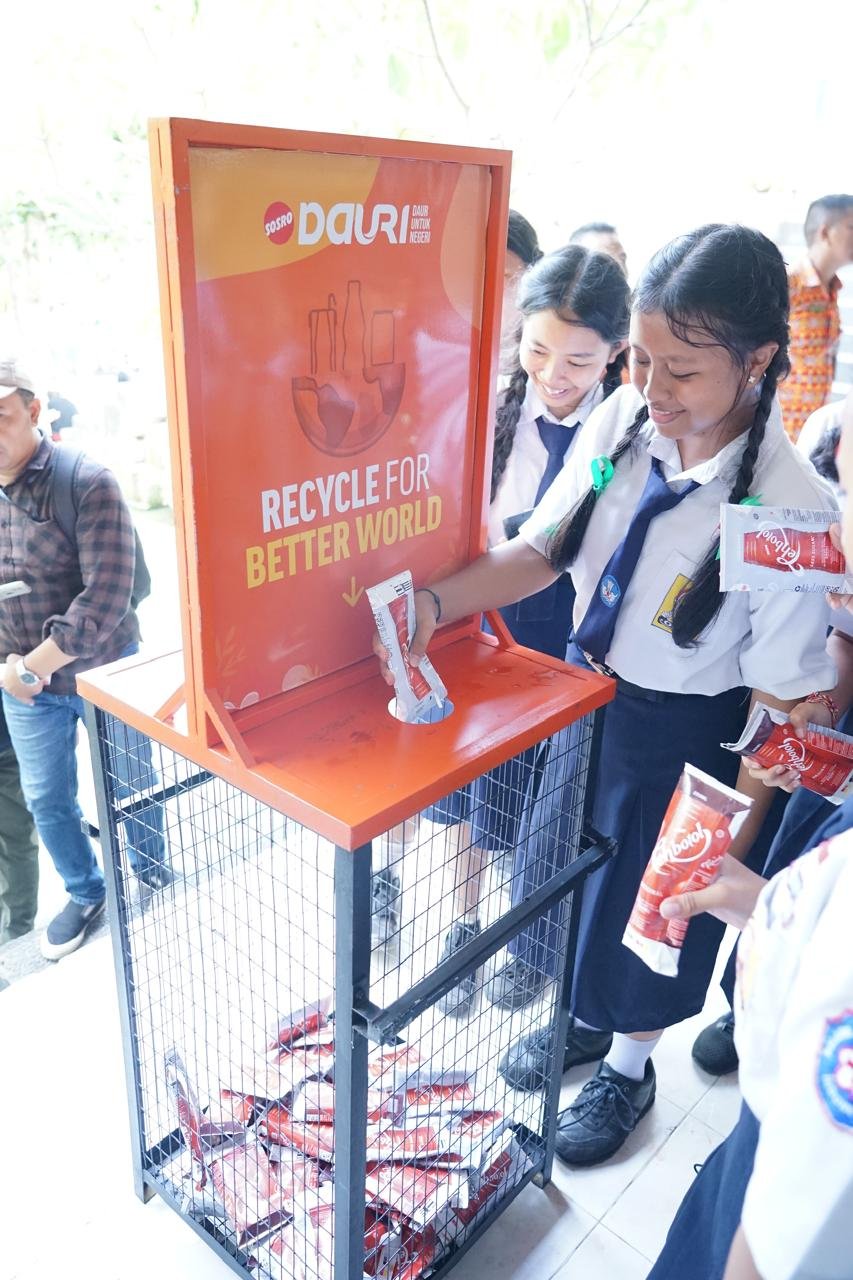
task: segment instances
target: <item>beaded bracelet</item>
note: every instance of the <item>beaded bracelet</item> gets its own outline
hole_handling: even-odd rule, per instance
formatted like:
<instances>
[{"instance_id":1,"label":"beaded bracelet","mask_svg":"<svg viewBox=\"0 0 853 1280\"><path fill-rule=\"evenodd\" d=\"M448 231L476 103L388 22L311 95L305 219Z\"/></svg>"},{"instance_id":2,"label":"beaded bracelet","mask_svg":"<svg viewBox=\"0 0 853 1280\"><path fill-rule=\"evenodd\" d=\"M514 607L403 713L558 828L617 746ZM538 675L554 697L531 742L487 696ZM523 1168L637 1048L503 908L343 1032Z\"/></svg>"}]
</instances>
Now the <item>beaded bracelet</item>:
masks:
<instances>
[{"instance_id":1,"label":"beaded bracelet","mask_svg":"<svg viewBox=\"0 0 853 1280\"><path fill-rule=\"evenodd\" d=\"M440 622L442 614L442 609L440 597L433 589L426 587L416 589L415 594L419 592L424 592L430 595L434 602L436 609L436 615L435 619L436 625Z\"/></svg>"},{"instance_id":2,"label":"beaded bracelet","mask_svg":"<svg viewBox=\"0 0 853 1280\"><path fill-rule=\"evenodd\" d=\"M834 698L826 692L815 692L807 696L805 701L809 703L821 704L829 711L832 723L831 728L835 728L840 718L840 709Z\"/></svg>"}]
</instances>

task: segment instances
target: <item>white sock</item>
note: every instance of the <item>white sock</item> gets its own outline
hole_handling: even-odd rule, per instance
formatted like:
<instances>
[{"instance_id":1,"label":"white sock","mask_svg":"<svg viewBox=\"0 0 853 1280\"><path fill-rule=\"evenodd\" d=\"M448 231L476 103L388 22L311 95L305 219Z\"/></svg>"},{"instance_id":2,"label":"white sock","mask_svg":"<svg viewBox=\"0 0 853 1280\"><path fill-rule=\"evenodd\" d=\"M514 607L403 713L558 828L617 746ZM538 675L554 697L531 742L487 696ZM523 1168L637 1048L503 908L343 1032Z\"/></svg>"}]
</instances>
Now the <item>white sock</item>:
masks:
<instances>
[{"instance_id":1,"label":"white sock","mask_svg":"<svg viewBox=\"0 0 853 1280\"><path fill-rule=\"evenodd\" d=\"M611 1047L604 1060L612 1069L629 1078L638 1081L643 1079L647 1062L663 1033L652 1038L639 1040L622 1033L614 1033Z\"/></svg>"}]
</instances>

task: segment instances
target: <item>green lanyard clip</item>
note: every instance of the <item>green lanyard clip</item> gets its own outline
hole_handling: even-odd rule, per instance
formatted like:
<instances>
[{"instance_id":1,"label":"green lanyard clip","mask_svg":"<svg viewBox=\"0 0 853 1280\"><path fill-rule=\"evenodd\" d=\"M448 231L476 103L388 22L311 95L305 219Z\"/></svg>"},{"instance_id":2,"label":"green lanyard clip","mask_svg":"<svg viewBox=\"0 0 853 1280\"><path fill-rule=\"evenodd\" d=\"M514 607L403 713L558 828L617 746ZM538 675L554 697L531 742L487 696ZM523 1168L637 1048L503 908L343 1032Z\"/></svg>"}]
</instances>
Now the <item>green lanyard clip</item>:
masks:
<instances>
[{"instance_id":1,"label":"green lanyard clip","mask_svg":"<svg viewBox=\"0 0 853 1280\"><path fill-rule=\"evenodd\" d=\"M600 496L612 479L614 474L614 467L609 457L604 454L593 459L590 464L592 475L592 487L597 496Z\"/></svg>"}]
</instances>

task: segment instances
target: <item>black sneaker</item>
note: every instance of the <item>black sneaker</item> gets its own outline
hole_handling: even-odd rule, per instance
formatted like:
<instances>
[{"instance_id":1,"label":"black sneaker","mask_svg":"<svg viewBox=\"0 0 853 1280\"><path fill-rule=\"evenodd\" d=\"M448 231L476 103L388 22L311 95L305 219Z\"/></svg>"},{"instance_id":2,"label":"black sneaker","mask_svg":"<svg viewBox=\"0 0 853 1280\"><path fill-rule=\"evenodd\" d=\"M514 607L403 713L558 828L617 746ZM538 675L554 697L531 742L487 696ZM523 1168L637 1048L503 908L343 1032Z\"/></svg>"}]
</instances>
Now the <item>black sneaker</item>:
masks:
<instances>
[{"instance_id":1,"label":"black sneaker","mask_svg":"<svg viewBox=\"0 0 853 1280\"><path fill-rule=\"evenodd\" d=\"M569 1165L590 1166L602 1162L617 1152L643 1116L649 1111L655 1099L656 1081L653 1063L650 1058L646 1064L643 1081L637 1081L620 1074L603 1061L595 1077L584 1086L574 1103L558 1116L555 1153Z\"/></svg>"},{"instance_id":2,"label":"black sneaker","mask_svg":"<svg viewBox=\"0 0 853 1280\"><path fill-rule=\"evenodd\" d=\"M58 960L75 951L83 942L88 929L101 915L105 908L105 899L95 905L80 905L70 898L62 911L51 921L41 941L41 953L47 960Z\"/></svg>"},{"instance_id":3,"label":"black sneaker","mask_svg":"<svg viewBox=\"0 0 853 1280\"><path fill-rule=\"evenodd\" d=\"M700 1068L711 1075L720 1076L736 1071L739 1065L739 1059L734 1043L734 1016L729 1012L701 1031L692 1045L692 1058Z\"/></svg>"},{"instance_id":4,"label":"black sneaker","mask_svg":"<svg viewBox=\"0 0 853 1280\"><path fill-rule=\"evenodd\" d=\"M401 886L400 878L387 868L380 868L372 877L371 934L372 946L377 947L386 946L398 932L400 919L399 905Z\"/></svg>"},{"instance_id":5,"label":"black sneaker","mask_svg":"<svg viewBox=\"0 0 853 1280\"><path fill-rule=\"evenodd\" d=\"M520 960L514 958L497 971L486 987L486 997L492 1004L510 1011L514 1011L524 1008L539 996L550 980L545 974Z\"/></svg>"},{"instance_id":6,"label":"black sneaker","mask_svg":"<svg viewBox=\"0 0 853 1280\"><path fill-rule=\"evenodd\" d=\"M553 1028L544 1028L523 1037L511 1046L499 1065L499 1071L511 1088L523 1091L534 1091L543 1088L550 1077L553 1058ZM609 1050L612 1042L612 1033L586 1029L570 1023L568 1031L562 1066L563 1073L575 1066L600 1061Z\"/></svg>"},{"instance_id":7,"label":"black sneaker","mask_svg":"<svg viewBox=\"0 0 853 1280\"><path fill-rule=\"evenodd\" d=\"M459 1018L466 1016L470 1011L475 1001L477 985L477 971L463 977L457 985L440 998L438 1006L442 1013L447 1016ZM456 921L451 927L445 938L441 961L446 960L479 935L481 931L479 919L472 922Z\"/></svg>"},{"instance_id":8,"label":"black sneaker","mask_svg":"<svg viewBox=\"0 0 853 1280\"><path fill-rule=\"evenodd\" d=\"M161 890L173 883L174 877L169 867L163 864L148 862L147 859L143 865L138 865L135 871L137 879L155 891Z\"/></svg>"}]
</instances>

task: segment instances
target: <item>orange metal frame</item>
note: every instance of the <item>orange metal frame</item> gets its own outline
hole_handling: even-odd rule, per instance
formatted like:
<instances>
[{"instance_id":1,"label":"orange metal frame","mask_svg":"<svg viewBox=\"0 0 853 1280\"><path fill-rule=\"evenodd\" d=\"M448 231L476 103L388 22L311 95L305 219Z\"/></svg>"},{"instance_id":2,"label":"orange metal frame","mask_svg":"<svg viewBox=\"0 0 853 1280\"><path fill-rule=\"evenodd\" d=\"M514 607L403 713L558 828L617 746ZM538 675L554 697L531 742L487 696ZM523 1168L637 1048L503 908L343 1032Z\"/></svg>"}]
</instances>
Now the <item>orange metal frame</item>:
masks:
<instances>
[{"instance_id":1,"label":"orange metal frame","mask_svg":"<svg viewBox=\"0 0 853 1280\"><path fill-rule=\"evenodd\" d=\"M499 615L489 615L495 635L483 635L478 615L440 629L431 650L456 708L443 722L428 726L402 725L387 712L391 694L371 657L237 712L228 711L217 691L213 649L202 623L211 588L199 571L198 549L211 515L204 504L204 450L193 450L200 376L188 157L192 146L295 148L343 154L436 159L489 166L492 179L487 231L480 357L476 373L476 428L466 445L473 475L468 528L468 557L472 559L484 550L492 437L509 177L509 153L178 120L153 121L150 133L181 591L183 654L131 658L77 677L82 697L339 845L353 849L484 772L611 700L614 682L515 645Z\"/></svg>"}]
</instances>

